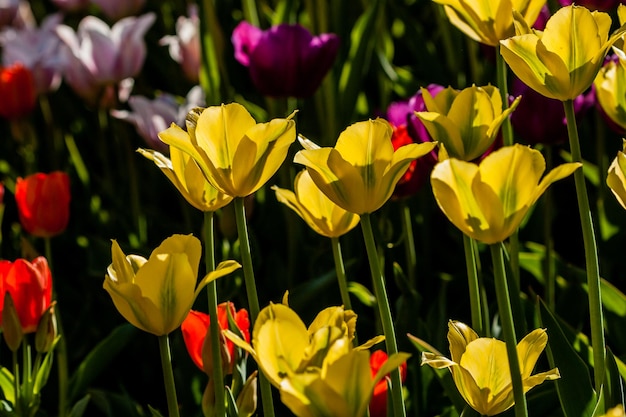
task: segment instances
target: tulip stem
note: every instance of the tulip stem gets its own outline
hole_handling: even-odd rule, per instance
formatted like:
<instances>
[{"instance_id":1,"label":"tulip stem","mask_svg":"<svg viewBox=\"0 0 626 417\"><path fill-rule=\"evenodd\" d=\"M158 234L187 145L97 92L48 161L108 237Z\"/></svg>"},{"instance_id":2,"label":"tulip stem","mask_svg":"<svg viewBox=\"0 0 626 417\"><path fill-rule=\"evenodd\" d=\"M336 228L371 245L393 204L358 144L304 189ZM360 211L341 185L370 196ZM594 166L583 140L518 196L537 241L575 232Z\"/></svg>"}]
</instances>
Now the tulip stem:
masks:
<instances>
[{"instance_id":1,"label":"tulip stem","mask_svg":"<svg viewBox=\"0 0 626 417\"><path fill-rule=\"evenodd\" d=\"M545 292L546 303L551 311L554 312L556 305L556 278L554 260L552 255L554 250L554 244L551 231L551 224L553 204L552 193L549 187L544 194L544 208L543 212L544 218L544 243L545 247L544 256L544 270ZM549 144L545 150L547 170L552 170L553 161L553 155L552 148Z\"/></svg>"},{"instance_id":2,"label":"tulip stem","mask_svg":"<svg viewBox=\"0 0 626 417\"><path fill-rule=\"evenodd\" d=\"M251 319L251 325L254 325L260 310L259 302L257 293L253 268L245 214L244 197L235 197L234 202L236 221L242 261L246 291ZM274 417L274 412L272 395L270 383L262 372L259 376L259 381L261 393L263 412L264 417Z\"/></svg>"},{"instance_id":3,"label":"tulip stem","mask_svg":"<svg viewBox=\"0 0 626 417\"><path fill-rule=\"evenodd\" d=\"M490 245L494 272L495 288L503 335L505 340L515 403L514 408L516 417L528 417L528 413L526 399L524 393L522 378L517 350L517 342L508 286L506 276L503 252L502 246L498 243Z\"/></svg>"},{"instance_id":4,"label":"tulip stem","mask_svg":"<svg viewBox=\"0 0 626 417\"><path fill-rule=\"evenodd\" d=\"M158 336L161 361L163 372L164 382L168 407L168 413L169 417L179 417L178 403L172 366L171 361L171 355L169 339L168 335Z\"/></svg>"},{"instance_id":5,"label":"tulip stem","mask_svg":"<svg viewBox=\"0 0 626 417\"><path fill-rule=\"evenodd\" d=\"M212 375L209 377L214 379L215 407L215 416L226 416L224 378L221 360L220 337L220 329L218 323L217 295L216 280L207 283L208 310L210 321L210 327L209 325L212 360ZM214 239L214 212L207 210L204 214L205 256L206 274L215 270Z\"/></svg>"},{"instance_id":6,"label":"tulip stem","mask_svg":"<svg viewBox=\"0 0 626 417\"><path fill-rule=\"evenodd\" d=\"M478 278L474 245L471 237L463 234L464 249L468 281L472 327L479 335L484 336L484 331L482 312L480 288Z\"/></svg>"},{"instance_id":7,"label":"tulip stem","mask_svg":"<svg viewBox=\"0 0 626 417\"><path fill-rule=\"evenodd\" d=\"M376 298L381 322L385 338L387 354L390 356L398 352L397 342L389 303L386 291L384 275L379 260L371 224L370 213L361 214L361 225L365 243L373 284L374 293ZM402 383L399 368L397 368L390 373L392 407L394 411L394 417L405 417L406 413L402 391Z\"/></svg>"},{"instance_id":8,"label":"tulip stem","mask_svg":"<svg viewBox=\"0 0 626 417\"><path fill-rule=\"evenodd\" d=\"M597 246L593 226L592 216L587 193L584 174L582 169L577 169L574 173L575 184L584 244L588 291L591 332L591 340L593 349L595 389L599 394L604 380L606 351L603 327L603 317L601 297L599 268ZM576 122L573 101L568 100L563 102L566 118L572 161L582 163L582 159Z\"/></svg>"},{"instance_id":9,"label":"tulip stem","mask_svg":"<svg viewBox=\"0 0 626 417\"><path fill-rule=\"evenodd\" d=\"M343 259L340 242L338 237L331 238L334 261L342 303L346 310L350 310L352 309L349 295L347 279Z\"/></svg>"},{"instance_id":10,"label":"tulip stem","mask_svg":"<svg viewBox=\"0 0 626 417\"><path fill-rule=\"evenodd\" d=\"M402 225L404 241L405 255L407 266L407 273L409 281L413 289L417 289L417 276L416 278L417 261L415 241L413 231L410 206L405 201L401 201L402 219Z\"/></svg>"}]
</instances>

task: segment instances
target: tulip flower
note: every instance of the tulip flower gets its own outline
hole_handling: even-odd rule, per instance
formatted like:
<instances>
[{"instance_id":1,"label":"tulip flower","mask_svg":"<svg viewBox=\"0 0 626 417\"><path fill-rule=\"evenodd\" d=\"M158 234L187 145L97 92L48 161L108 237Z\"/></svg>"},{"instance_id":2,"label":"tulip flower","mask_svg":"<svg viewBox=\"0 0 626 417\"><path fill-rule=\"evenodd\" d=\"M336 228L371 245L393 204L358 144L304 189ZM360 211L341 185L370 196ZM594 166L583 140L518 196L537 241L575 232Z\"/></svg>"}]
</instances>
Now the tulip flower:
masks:
<instances>
[{"instance_id":1,"label":"tulip flower","mask_svg":"<svg viewBox=\"0 0 626 417\"><path fill-rule=\"evenodd\" d=\"M391 102L387 110L386 118L393 127L392 143L395 151L402 146L412 143L419 143L433 141L422 122L414 113L426 110L421 89L406 101ZM435 149L429 154L412 162L406 172L396 185L392 198L401 198L413 195L419 190L428 179L429 175L437 161L437 154ZM436 95L445 87L435 84L431 84L426 88L431 95Z\"/></svg>"},{"instance_id":2,"label":"tulip flower","mask_svg":"<svg viewBox=\"0 0 626 417\"><path fill-rule=\"evenodd\" d=\"M487 244L492 244L506 240L517 229L529 210L550 184L571 174L580 167L581 163L565 163L551 170L545 177L541 178L546 168L544 159L540 152L519 144L496 150L483 159L480 165L455 159L448 159L436 165L431 176L433 192L440 208L452 223L464 233L472 238Z\"/></svg>"},{"instance_id":3,"label":"tulip flower","mask_svg":"<svg viewBox=\"0 0 626 417\"><path fill-rule=\"evenodd\" d=\"M614 407L608 410L607 413L600 417L626 417L626 413L624 409L624 406L620 404L620 405Z\"/></svg>"},{"instance_id":4,"label":"tulip flower","mask_svg":"<svg viewBox=\"0 0 626 417\"><path fill-rule=\"evenodd\" d=\"M422 356L422 365L427 364L436 369L450 369L455 384L460 393L470 406L480 414L486 416L492 416L502 413L514 405L513 393L505 343L493 338L480 338L469 326L457 321L450 321L448 325L448 339L450 347L451 358L425 351ZM540 355L546 346L548 337L544 329L536 329L524 337L517 345L518 356L521 360L520 369L525 392L547 380L552 380L560 378L558 368L532 375L533 369Z\"/></svg>"},{"instance_id":5,"label":"tulip flower","mask_svg":"<svg viewBox=\"0 0 626 417\"><path fill-rule=\"evenodd\" d=\"M500 41L515 35L515 29L513 15L513 11L518 12L528 26L532 26L535 22L547 0L433 0L437 3L444 5L445 11L451 23L468 36L478 42L496 47Z\"/></svg>"},{"instance_id":6,"label":"tulip flower","mask_svg":"<svg viewBox=\"0 0 626 417\"><path fill-rule=\"evenodd\" d=\"M176 148L171 148L170 155L170 159L159 152L139 148L138 152L145 157L153 161L156 165L174 185L185 199L193 206L199 210L205 212L213 212L229 204L233 198L220 192L207 181L202 172L198 166L189 155Z\"/></svg>"},{"instance_id":7,"label":"tulip flower","mask_svg":"<svg viewBox=\"0 0 626 417\"><path fill-rule=\"evenodd\" d=\"M626 81L626 67L616 59L607 59L606 62L600 70L594 81L594 88L597 102L603 116L608 119L608 123L611 128L621 133L626 132L626 91L624 84Z\"/></svg>"},{"instance_id":8,"label":"tulip flower","mask_svg":"<svg viewBox=\"0 0 626 417\"><path fill-rule=\"evenodd\" d=\"M391 196L397 183L406 171L411 161L425 155L434 149L437 143L414 143L403 146L394 151L391 139L393 130L389 122L379 119L356 123L350 126L341 133L334 148L322 148L302 142L305 148L295 155L294 162L305 166L317 187L331 200L346 211L360 215L378 210Z\"/></svg>"},{"instance_id":9,"label":"tulip flower","mask_svg":"<svg viewBox=\"0 0 626 417\"><path fill-rule=\"evenodd\" d=\"M0 3L0 29L11 24L16 18L20 6L21 0L5 0Z\"/></svg>"},{"instance_id":10,"label":"tulip flower","mask_svg":"<svg viewBox=\"0 0 626 417\"><path fill-rule=\"evenodd\" d=\"M519 104L520 97L514 100L506 110L502 111L502 99L498 88L490 85L482 87L474 86L459 90L449 87L441 91L433 97L428 90L423 89L423 98L427 111L416 112L417 117L421 120L433 139L441 143L449 157L470 161L481 157L495 142L501 125Z\"/></svg>"},{"instance_id":11,"label":"tulip flower","mask_svg":"<svg viewBox=\"0 0 626 417\"><path fill-rule=\"evenodd\" d=\"M200 240L190 235L173 235L163 241L161 245L154 250L148 259L137 255L125 255L116 241L112 242L112 262L107 269L103 287L110 295L116 308L124 318L136 327L157 336L165 336L180 326L189 312L198 293L207 283L230 273L241 266L236 261L227 261L220 263L216 269L206 275L196 288L201 250Z\"/></svg>"},{"instance_id":12,"label":"tulip flower","mask_svg":"<svg viewBox=\"0 0 626 417\"><path fill-rule=\"evenodd\" d=\"M510 116L511 124L514 131L521 141L531 145L540 143L547 144L559 144L568 141L567 123L562 101L543 96L522 82L518 78L514 78L511 87L511 95L523 97L516 109ZM593 93L583 93L574 100L574 105L576 120L580 121L585 114L593 105Z\"/></svg>"},{"instance_id":13,"label":"tulip flower","mask_svg":"<svg viewBox=\"0 0 626 417\"><path fill-rule=\"evenodd\" d=\"M562 101L573 100L590 87L603 63L604 57L609 49L626 31L626 25L622 26L609 37L611 19L608 14L601 12L592 12L581 6L567 6L560 9L549 19L543 32L533 32L529 30L523 34L501 41L501 54L514 73L526 84L544 96Z\"/></svg>"},{"instance_id":14,"label":"tulip flower","mask_svg":"<svg viewBox=\"0 0 626 417\"><path fill-rule=\"evenodd\" d=\"M379 381L375 386L372 398L369 405L369 413L370 417L387 417L387 406L388 384L387 384L386 378ZM372 377L375 377L378 372L388 359L388 355L382 350L375 350L370 357L370 365ZM407 367L405 361L400 367L401 378L404 383Z\"/></svg>"},{"instance_id":15,"label":"tulip flower","mask_svg":"<svg viewBox=\"0 0 626 417\"><path fill-rule=\"evenodd\" d=\"M358 225L359 221L359 216L345 210L338 206L322 193L312 180L308 171L304 170L297 174L294 183L294 192L274 186L271 188L275 191L278 201L286 205L294 211L317 233L325 237L334 238L342 236Z\"/></svg>"},{"instance_id":16,"label":"tulip flower","mask_svg":"<svg viewBox=\"0 0 626 417\"><path fill-rule=\"evenodd\" d=\"M0 117L12 120L21 118L31 113L35 107L36 101L36 94L34 80L32 72L20 63L17 63L9 67L0 68L0 97L3 97L0 101Z\"/></svg>"},{"instance_id":17,"label":"tulip flower","mask_svg":"<svg viewBox=\"0 0 626 417\"><path fill-rule=\"evenodd\" d=\"M66 12L77 12L85 9L90 5L90 0L51 0L54 5L60 9Z\"/></svg>"},{"instance_id":18,"label":"tulip flower","mask_svg":"<svg viewBox=\"0 0 626 417\"><path fill-rule=\"evenodd\" d=\"M334 34L322 34L318 36L312 36L307 29L300 25L281 24L264 31L243 21L234 30L231 38L235 51L235 58L243 65L248 67L253 84L264 95L276 97L309 97L316 91L326 74L332 66L339 48L339 38Z\"/></svg>"},{"instance_id":19,"label":"tulip flower","mask_svg":"<svg viewBox=\"0 0 626 417\"><path fill-rule=\"evenodd\" d=\"M205 102L204 93L200 86L195 86L188 93L183 104L178 103L176 97L167 93L160 94L156 98L151 100L143 96L130 96L128 103L131 110L111 110L111 115L116 118L126 121L133 124L139 134L144 140L149 147L165 154L169 153L169 147L160 140L158 136L159 132L165 130L172 122L183 126L186 116L191 109L198 106L203 106Z\"/></svg>"},{"instance_id":20,"label":"tulip flower","mask_svg":"<svg viewBox=\"0 0 626 417\"><path fill-rule=\"evenodd\" d=\"M133 16L140 12L147 0L91 0L91 3L97 5L108 19L116 21L129 16Z\"/></svg>"},{"instance_id":21,"label":"tulip flower","mask_svg":"<svg viewBox=\"0 0 626 417\"><path fill-rule=\"evenodd\" d=\"M39 28L26 27L21 29L9 28L0 33L0 43L2 47L2 63L7 66L20 63L30 70L34 81L36 94L40 94L55 91L58 87L61 81L62 61L59 57L64 53L60 50L64 47L55 31L64 16L58 13L46 17Z\"/></svg>"},{"instance_id":22,"label":"tulip flower","mask_svg":"<svg viewBox=\"0 0 626 417\"><path fill-rule=\"evenodd\" d=\"M52 294L52 276L47 262L44 257L37 257L31 262L24 259L18 259L14 262L0 259L0 311L2 310L5 297L5 293L9 293L12 299L24 333L31 333L36 331L41 318L50 305Z\"/></svg>"},{"instance_id":23,"label":"tulip flower","mask_svg":"<svg viewBox=\"0 0 626 417\"><path fill-rule=\"evenodd\" d=\"M181 325L181 329L187 350L192 360L197 367L210 375L212 374L210 367L212 360L204 360L205 357L210 357L210 352L207 352L207 348L210 347L209 331L210 325L210 318L208 314L193 310L191 310ZM237 326L237 331L242 334L246 342L250 342L250 336L249 331L250 323L247 310L243 309L236 311L233 302L226 302L218 305L218 323L221 335L224 330L229 329L228 315L230 314ZM233 370L235 350L235 346L231 340L222 337L222 341L224 345L225 360L223 362L225 366L225 374L231 374Z\"/></svg>"},{"instance_id":24,"label":"tulip flower","mask_svg":"<svg viewBox=\"0 0 626 417\"><path fill-rule=\"evenodd\" d=\"M66 229L69 219L70 188L69 177L65 172L56 171L48 174L37 173L24 178L17 178L15 190L15 198L22 227L30 234L37 237L49 238L61 233Z\"/></svg>"},{"instance_id":25,"label":"tulip flower","mask_svg":"<svg viewBox=\"0 0 626 417\"><path fill-rule=\"evenodd\" d=\"M155 13L147 13L137 18L129 17L120 20L111 27L101 20L94 16L88 16L82 19L78 26L77 32L65 25L58 25L57 33L61 39L68 47L62 57L64 79L78 95L92 105L111 106L117 99L117 94L112 97L111 89L116 85L127 86L122 81L128 78L136 76L142 68L146 54L146 47L143 36L153 23L156 17Z\"/></svg>"},{"instance_id":26,"label":"tulip flower","mask_svg":"<svg viewBox=\"0 0 626 417\"><path fill-rule=\"evenodd\" d=\"M244 107L237 103L198 109L202 112L194 117L192 113L187 118L196 117L191 128L186 132L175 124L159 134L159 138L167 144L189 154L196 162L209 182L221 192L232 197L245 197L255 192L269 180L284 161L290 145L295 139L295 122L291 119L295 113L284 119L274 119L266 123L257 123Z\"/></svg>"},{"instance_id":27,"label":"tulip flower","mask_svg":"<svg viewBox=\"0 0 626 417\"><path fill-rule=\"evenodd\" d=\"M614 159L609 167L606 182L609 187L620 204L626 209L626 139L623 139L623 150L618 152L616 158Z\"/></svg>"},{"instance_id":28,"label":"tulip flower","mask_svg":"<svg viewBox=\"0 0 626 417\"><path fill-rule=\"evenodd\" d=\"M0 207L4 206L3 205L4 191L4 185L1 181L0 184Z\"/></svg>"},{"instance_id":29,"label":"tulip flower","mask_svg":"<svg viewBox=\"0 0 626 417\"><path fill-rule=\"evenodd\" d=\"M189 17L181 16L176 20L176 35L171 35L161 38L160 45L168 45L171 58L181 65L184 74L191 82L198 82L201 63L201 48L199 32L199 20L197 6L193 5L189 7Z\"/></svg>"},{"instance_id":30,"label":"tulip flower","mask_svg":"<svg viewBox=\"0 0 626 417\"><path fill-rule=\"evenodd\" d=\"M370 367L369 352L364 349L381 340L376 338L357 349L352 349L352 341L356 324L356 314L339 306L327 308L318 314L308 329L295 312L285 305L271 304L261 311L254 325L251 346L231 332L226 332L226 336L251 354L266 377L280 392L282 401L297 417L312 416L363 417L367 415L368 405L376 385L385 375L405 362L409 355L405 354L392 355L373 378Z\"/></svg>"}]
</instances>

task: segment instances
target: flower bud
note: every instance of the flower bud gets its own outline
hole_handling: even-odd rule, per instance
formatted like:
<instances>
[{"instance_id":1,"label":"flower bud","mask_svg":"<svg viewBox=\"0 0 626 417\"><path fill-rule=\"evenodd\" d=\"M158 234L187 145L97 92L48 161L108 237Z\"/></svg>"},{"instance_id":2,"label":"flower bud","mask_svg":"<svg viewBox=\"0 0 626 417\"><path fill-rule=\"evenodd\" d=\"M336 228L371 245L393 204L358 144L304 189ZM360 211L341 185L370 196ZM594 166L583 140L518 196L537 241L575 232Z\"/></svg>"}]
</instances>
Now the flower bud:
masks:
<instances>
[{"instance_id":1,"label":"flower bud","mask_svg":"<svg viewBox=\"0 0 626 417\"><path fill-rule=\"evenodd\" d=\"M16 352L19 347L20 347L23 337L22 327L18 316L16 308L10 293L7 290L4 297L4 304L2 312L2 323L3 337L9 348L12 352Z\"/></svg>"},{"instance_id":2,"label":"flower bud","mask_svg":"<svg viewBox=\"0 0 626 417\"><path fill-rule=\"evenodd\" d=\"M243 417L249 417L255 414L257 406L257 377L258 371L254 371L248 378L245 383L243 388L238 396L236 401L238 416Z\"/></svg>"},{"instance_id":3,"label":"flower bud","mask_svg":"<svg viewBox=\"0 0 626 417\"><path fill-rule=\"evenodd\" d=\"M38 353L46 353L51 349L58 334L57 327L57 321L55 313L55 306L56 302L52 302L49 308L43 314L39 323L35 336L35 348Z\"/></svg>"}]
</instances>

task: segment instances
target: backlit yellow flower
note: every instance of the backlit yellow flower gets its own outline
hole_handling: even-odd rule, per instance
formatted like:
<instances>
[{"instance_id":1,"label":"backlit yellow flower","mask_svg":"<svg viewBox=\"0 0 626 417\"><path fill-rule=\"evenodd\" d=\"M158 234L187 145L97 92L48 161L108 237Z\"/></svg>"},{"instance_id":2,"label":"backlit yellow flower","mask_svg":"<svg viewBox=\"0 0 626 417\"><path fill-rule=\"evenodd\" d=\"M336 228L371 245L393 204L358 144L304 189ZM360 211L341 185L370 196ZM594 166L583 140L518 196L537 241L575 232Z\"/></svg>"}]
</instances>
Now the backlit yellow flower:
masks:
<instances>
[{"instance_id":1,"label":"backlit yellow flower","mask_svg":"<svg viewBox=\"0 0 626 417\"><path fill-rule=\"evenodd\" d=\"M295 123L292 119L293 114L285 119L274 119L266 123L257 123L245 108L237 103L192 110L187 119L193 120L191 133L188 125L188 133L173 123L167 130L159 133L159 137L163 142L188 154L194 159L209 182L221 192L232 197L245 197L255 192L271 178L284 161L289 147L295 139Z\"/></svg>"},{"instance_id":2,"label":"backlit yellow flower","mask_svg":"<svg viewBox=\"0 0 626 417\"><path fill-rule=\"evenodd\" d=\"M422 94L427 111L416 113L434 140L439 142L449 157L470 161L480 157L495 141L501 125L517 106L519 102L519 97L503 112L500 90L492 85L481 87L474 86L460 90L449 87L438 93L435 97L431 96L427 89L422 89Z\"/></svg>"},{"instance_id":3,"label":"backlit yellow flower","mask_svg":"<svg viewBox=\"0 0 626 417\"><path fill-rule=\"evenodd\" d=\"M616 157L609 166L607 178L607 184L621 205L626 209L626 139L623 139L623 150L618 152Z\"/></svg>"},{"instance_id":4,"label":"backlit yellow flower","mask_svg":"<svg viewBox=\"0 0 626 417\"><path fill-rule=\"evenodd\" d=\"M157 151L145 149L138 149L139 153L148 159L152 160L156 165L174 185L185 199L194 207L204 212L215 211L225 206L231 202L233 198L220 192L206 180L202 172L198 166L188 154L176 148L170 147L170 158L169 158Z\"/></svg>"},{"instance_id":5,"label":"backlit yellow flower","mask_svg":"<svg viewBox=\"0 0 626 417\"><path fill-rule=\"evenodd\" d=\"M540 152L519 144L504 147L488 155L479 165L455 159L448 159L436 165L431 175L431 182L434 194L439 206L451 222L465 234L483 243L490 244L504 241L517 229L530 208L544 192L550 184L573 173L582 164L576 163L565 163L551 170L545 177L541 178L545 170L545 161Z\"/></svg>"},{"instance_id":6,"label":"backlit yellow flower","mask_svg":"<svg viewBox=\"0 0 626 417\"><path fill-rule=\"evenodd\" d=\"M451 23L468 36L476 41L493 46L497 46L499 41L515 35L513 15L514 10L520 14L528 26L532 26L535 22L547 0L433 0L445 6L445 11Z\"/></svg>"},{"instance_id":7,"label":"backlit yellow flower","mask_svg":"<svg viewBox=\"0 0 626 417\"><path fill-rule=\"evenodd\" d=\"M626 26L621 27L609 37L609 31L612 23L610 16L606 13L596 11L592 12L583 7L573 5L560 8L548 21L543 32L533 31L501 41L501 54L512 70L523 82L544 96L563 101L572 100L589 88L603 63L604 57L609 49L626 31Z\"/></svg>"},{"instance_id":8,"label":"backlit yellow flower","mask_svg":"<svg viewBox=\"0 0 626 417\"><path fill-rule=\"evenodd\" d=\"M137 255L125 255L115 240L112 244L112 264L108 267L103 287L110 295L117 309L127 321L140 329L158 336L166 335L180 326L190 310L197 294L208 283L231 272L240 267L236 261L226 261L219 264L216 270L207 274L196 288L199 261L201 256L201 245L198 239L190 235L174 235L164 240L152 253L149 260Z\"/></svg>"},{"instance_id":9,"label":"backlit yellow flower","mask_svg":"<svg viewBox=\"0 0 626 417\"><path fill-rule=\"evenodd\" d=\"M294 192L274 186L273 188L276 193L277 200L286 205L298 214L314 231L323 236L331 238L339 237L345 234L358 225L359 221L359 216L349 212L338 206L322 193L312 180L308 171L304 170L297 174L294 183Z\"/></svg>"},{"instance_id":10,"label":"backlit yellow flower","mask_svg":"<svg viewBox=\"0 0 626 417\"><path fill-rule=\"evenodd\" d=\"M601 417L626 417L626 413L623 406L621 404L608 410L606 414Z\"/></svg>"},{"instance_id":11,"label":"backlit yellow flower","mask_svg":"<svg viewBox=\"0 0 626 417\"><path fill-rule=\"evenodd\" d=\"M394 151L391 140L392 129L388 122L380 118L353 124L341 133L334 148L327 147L321 148L314 145L306 145L307 149L301 150L295 155L294 162L305 165L313 181L322 192L337 205L348 211L359 215L376 211L390 198L396 184L405 172L412 161L430 152L437 145L432 142L407 144Z\"/></svg>"},{"instance_id":12,"label":"backlit yellow flower","mask_svg":"<svg viewBox=\"0 0 626 417\"><path fill-rule=\"evenodd\" d=\"M357 348L352 347L357 315L340 307L331 307L320 312L308 329L295 312L285 305L272 303L261 311L254 326L251 346L231 332L226 333L227 337L250 353L270 382L279 389L282 401L297 417L365 417L373 390L377 382L407 359L409 355L401 353L391 356L374 378L372 377L367 348L381 341L380 336Z\"/></svg>"},{"instance_id":13,"label":"backlit yellow flower","mask_svg":"<svg viewBox=\"0 0 626 417\"><path fill-rule=\"evenodd\" d=\"M456 386L462 396L472 408L482 415L489 416L500 414L514 405L514 399L505 342L492 338L480 338L469 326L457 321L449 321L448 337L451 359L429 352L422 353L422 365L426 364L437 369L448 368L451 372ZM517 352L520 359L520 371L525 392L547 380L553 380L561 377L557 368L537 374L531 375L537 361L545 347L548 339L545 329L536 329L523 338L517 345Z\"/></svg>"}]
</instances>

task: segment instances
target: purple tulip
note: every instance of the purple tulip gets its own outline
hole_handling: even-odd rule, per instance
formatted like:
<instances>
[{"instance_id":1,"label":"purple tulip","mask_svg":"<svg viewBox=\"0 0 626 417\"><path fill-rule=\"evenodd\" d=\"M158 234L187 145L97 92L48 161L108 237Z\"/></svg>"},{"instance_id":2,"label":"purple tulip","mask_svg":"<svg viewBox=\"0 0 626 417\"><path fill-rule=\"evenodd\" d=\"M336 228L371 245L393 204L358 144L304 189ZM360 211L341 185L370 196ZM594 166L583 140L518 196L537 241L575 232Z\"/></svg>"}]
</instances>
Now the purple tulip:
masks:
<instances>
[{"instance_id":1,"label":"purple tulip","mask_svg":"<svg viewBox=\"0 0 626 417\"><path fill-rule=\"evenodd\" d=\"M257 89L264 95L276 97L295 97L302 98L311 96L317 89L333 64L339 48L339 38L334 34L322 34L318 36L312 36L309 31L300 25L283 24L274 26L267 30L262 30L243 21L234 30L231 38L235 51L235 58L243 65L248 67L252 81Z\"/></svg>"},{"instance_id":2,"label":"purple tulip","mask_svg":"<svg viewBox=\"0 0 626 417\"><path fill-rule=\"evenodd\" d=\"M0 43L2 47L2 62L6 67L19 62L29 69L33 75L37 93L40 94L56 90L60 83L62 62L60 58L62 54L61 50L64 46L55 31L62 19L62 14L51 14L44 19L40 28L6 29L0 35Z\"/></svg>"},{"instance_id":3,"label":"purple tulip","mask_svg":"<svg viewBox=\"0 0 626 417\"><path fill-rule=\"evenodd\" d=\"M517 136L524 142L530 144L542 143L547 144L559 144L568 140L567 125L562 101L548 98L536 92L518 79L514 78L511 87L511 97L523 96L510 118L513 129ZM593 105L594 99L592 94L586 93L577 97L574 101L575 113L578 122Z\"/></svg>"},{"instance_id":4,"label":"purple tulip","mask_svg":"<svg viewBox=\"0 0 626 417\"><path fill-rule=\"evenodd\" d=\"M199 33L199 19L196 5L189 7L189 17L180 16L177 20L176 25L176 35L165 36L160 41L160 45L168 45L170 55L174 60L180 64L186 77L193 82L198 82L201 62L201 49Z\"/></svg>"},{"instance_id":5,"label":"purple tulip","mask_svg":"<svg viewBox=\"0 0 626 417\"><path fill-rule=\"evenodd\" d=\"M131 17L124 18L110 27L101 20L93 16L87 16L80 22L77 33L70 26L61 25L57 27L57 33L61 39L68 46L64 58L63 73L65 81L71 86L73 90L90 104L108 107L114 105L115 97L111 97L111 87L120 83L124 80L135 76L141 71L146 55L146 47L143 37L154 21L156 17L154 13L148 13L137 18Z\"/></svg>"},{"instance_id":6,"label":"purple tulip","mask_svg":"<svg viewBox=\"0 0 626 417\"><path fill-rule=\"evenodd\" d=\"M0 28L10 25L16 19L20 5L20 0L4 0L0 2Z\"/></svg>"},{"instance_id":7,"label":"purple tulip","mask_svg":"<svg viewBox=\"0 0 626 417\"><path fill-rule=\"evenodd\" d=\"M426 111L421 89L414 95L407 100L390 103L386 117L395 130L391 139L395 149L406 144L432 141L431 137L421 121L415 115L415 111ZM437 151L432 152L412 162L407 171L397 184L393 194L393 198L408 197L415 194L427 181L433 168L437 161ZM433 97L445 88L436 84L430 84L426 88Z\"/></svg>"},{"instance_id":8,"label":"purple tulip","mask_svg":"<svg viewBox=\"0 0 626 417\"><path fill-rule=\"evenodd\" d=\"M145 0L91 0L91 3L97 5L105 16L110 20L117 21L125 17L134 16L139 13L145 4Z\"/></svg>"},{"instance_id":9,"label":"purple tulip","mask_svg":"<svg viewBox=\"0 0 626 417\"><path fill-rule=\"evenodd\" d=\"M67 12L76 12L81 11L85 9L89 6L90 2L89 0L51 0L53 4L61 10Z\"/></svg>"},{"instance_id":10,"label":"purple tulip","mask_svg":"<svg viewBox=\"0 0 626 417\"><path fill-rule=\"evenodd\" d=\"M574 3L579 6L583 6L591 10L608 11L616 9L619 4L626 4L626 0L575 0L577 1L569 0L559 0L560 6L566 6L570 5Z\"/></svg>"},{"instance_id":11,"label":"purple tulip","mask_svg":"<svg viewBox=\"0 0 626 417\"><path fill-rule=\"evenodd\" d=\"M187 113L194 107L205 107L205 101L204 92L200 86L196 86L189 91L183 104L177 102L176 97L170 94L164 93L152 100L142 96L131 96L128 101L131 111L121 110L112 110L111 115L116 118L126 121L133 124L139 134L145 141L149 147L163 153L169 153L169 147L158 138L158 133L168 128L173 122L180 126L184 126Z\"/></svg>"}]
</instances>

